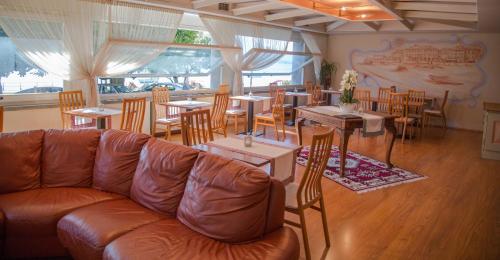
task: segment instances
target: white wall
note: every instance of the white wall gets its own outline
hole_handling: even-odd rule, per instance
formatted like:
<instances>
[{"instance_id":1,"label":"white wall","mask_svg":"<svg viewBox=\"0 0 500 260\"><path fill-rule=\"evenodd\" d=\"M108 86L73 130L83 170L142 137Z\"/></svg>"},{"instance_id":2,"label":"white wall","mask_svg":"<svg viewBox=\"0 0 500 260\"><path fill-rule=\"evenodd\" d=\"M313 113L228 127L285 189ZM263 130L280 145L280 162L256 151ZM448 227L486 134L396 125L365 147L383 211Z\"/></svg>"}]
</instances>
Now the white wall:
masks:
<instances>
[{"instance_id":1,"label":"white wall","mask_svg":"<svg viewBox=\"0 0 500 260\"><path fill-rule=\"evenodd\" d=\"M496 33L489 34L473 33L467 34L460 34L459 37L464 37L468 40L480 41L485 45L486 49L485 55L479 64L486 74L486 82L479 90L479 97L473 103L473 100L466 100L450 102L447 108L448 121L450 127L478 130L482 130L482 107L483 102L500 102L500 34ZM414 40L421 39L434 41L447 40L458 35L450 33L419 33L411 32L409 33L375 33L353 34L342 34L330 36L328 42L328 59L339 64L339 68L334 82L334 86L338 86L341 76L346 69L350 69L350 54L353 49L371 50L383 48L385 45L384 41L391 41L400 38L408 40ZM371 93L376 93L374 88ZM420 88L416 85L414 88Z\"/></svg>"}]
</instances>

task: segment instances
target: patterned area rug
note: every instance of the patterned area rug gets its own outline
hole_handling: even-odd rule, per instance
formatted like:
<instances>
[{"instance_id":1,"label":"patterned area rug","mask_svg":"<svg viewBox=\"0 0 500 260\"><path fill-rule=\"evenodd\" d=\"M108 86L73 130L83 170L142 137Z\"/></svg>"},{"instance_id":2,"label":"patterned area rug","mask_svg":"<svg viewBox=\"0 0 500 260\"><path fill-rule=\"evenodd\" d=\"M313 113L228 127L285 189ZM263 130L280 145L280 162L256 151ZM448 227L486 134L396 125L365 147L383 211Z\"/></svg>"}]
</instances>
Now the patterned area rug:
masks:
<instances>
[{"instance_id":1,"label":"patterned area rug","mask_svg":"<svg viewBox=\"0 0 500 260\"><path fill-rule=\"evenodd\" d=\"M332 146L330 157L325 171L324 176L357 193L362 193L410 182L425 179L426 177L422 175L414 173L395 167L391 169L386 168L386 164L371 158L349 151L347 152L346 169L346 175L342 179L339 174L339 148L336 146ZM309 154L310 147L306 146L302 150L296 162L303 166L306 165Z\"/></svg>"}]
</instances>

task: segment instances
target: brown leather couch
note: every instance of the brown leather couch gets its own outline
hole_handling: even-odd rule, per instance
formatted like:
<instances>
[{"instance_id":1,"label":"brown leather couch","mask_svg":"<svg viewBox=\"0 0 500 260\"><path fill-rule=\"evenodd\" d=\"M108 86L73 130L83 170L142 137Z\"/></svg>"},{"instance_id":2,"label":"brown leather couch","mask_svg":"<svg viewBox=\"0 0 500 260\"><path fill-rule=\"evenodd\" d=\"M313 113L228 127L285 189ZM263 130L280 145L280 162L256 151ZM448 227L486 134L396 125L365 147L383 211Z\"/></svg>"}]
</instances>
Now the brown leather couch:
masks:
<instances>
[{"instance_id":1,"label":"brown leather couch","mask_svg":"<svg viewBox=\"0 0 500 260\"><path fill-rule=\"evenodd\" d=\"M270 179L263 171L244 164L144 135L115 130L104 131L86 129L82 130L42 130L0 134L0 258L50 257L71 256L78 259L299 259L299 243L296 235L291 229L283 226L284 204L285 197L283 184Z\"/></svg>"}]
</instances>

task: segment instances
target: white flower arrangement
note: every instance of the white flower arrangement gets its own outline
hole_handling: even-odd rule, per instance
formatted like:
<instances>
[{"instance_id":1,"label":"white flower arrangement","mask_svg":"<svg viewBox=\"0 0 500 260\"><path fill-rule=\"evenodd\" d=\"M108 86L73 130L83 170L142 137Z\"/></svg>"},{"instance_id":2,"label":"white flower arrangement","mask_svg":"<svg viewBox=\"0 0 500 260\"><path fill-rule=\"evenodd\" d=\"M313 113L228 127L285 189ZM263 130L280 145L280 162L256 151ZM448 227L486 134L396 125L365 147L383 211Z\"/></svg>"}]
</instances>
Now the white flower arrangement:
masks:
<instances>
[{"instance_id":1,"label":"white flower arrangement","mask_svg":"<svg viewBox=\"0 0 500 260\"><path fill-rule=\"evenodd\" d=\"M342 104L348 104L357 103L357 101L353 96L354 89L357 85L357 81L358 73L354 70L346 70L343 76L340 84L341 86L340 91L342 91L342 95L340 96L340 100Z\"/></svg>"}]
</instances>

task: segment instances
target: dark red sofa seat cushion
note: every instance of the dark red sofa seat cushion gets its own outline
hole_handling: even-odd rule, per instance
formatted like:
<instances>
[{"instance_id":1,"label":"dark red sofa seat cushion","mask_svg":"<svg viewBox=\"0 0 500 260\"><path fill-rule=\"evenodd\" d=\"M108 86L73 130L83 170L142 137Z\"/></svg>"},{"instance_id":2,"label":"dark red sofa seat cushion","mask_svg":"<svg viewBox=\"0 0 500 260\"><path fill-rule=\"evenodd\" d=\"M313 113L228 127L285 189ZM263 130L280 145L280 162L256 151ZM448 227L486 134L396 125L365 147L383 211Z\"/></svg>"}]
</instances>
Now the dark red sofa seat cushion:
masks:
<instances>
[{"instance_id":1,"label":"dark red sofa seat cushion","mask_svg":"<svg viewBox=\"0 0 500 260\"><path fill-rule=\"evenodd\" d=\"M97 189L117 193L122 195L129 196L132 179L138 163L141 150L143 146L149 139L149 135L128 132L119 130L108 130L102 134L100 142L97 151L93 177L93 187Z\"/></svg>"},{"instance_id":2,"label":"dark red sofa seat cushion","mask_svg":"<svg viewBox=\"0 0 500 260\"><path fill-rule=\"evenodd\" d=\"M13 133L0 133L0 193L6 193L27 190L37 188L40 186L40 167L44 130L36 130L34 131L28 131Z\"/></svg>"},{"instance_id":3,"label":"dark red sofa seat cushion","mask_svg":"<svg viewBox=\"0 0 500 260\"><path fill-rule=\"evenodd\" d=\"M151 138L141 151L139 163L134 177L131 189L131 198L140 204L155 211L175 217L177 208L183 195L189 172L192 168L197 158L199 152L191 148L181 145L170 143L160 139Z\"/></svg>"},{"instance_id":4,"label":"dark red sofa seat cushion","mask_svg":"<svg viewBox=\"0 0 500 260\"><path fill-rule=\"evenodd\" d=\"M66 130L58 130L52 129L45 132L43 147L42 162L42 187L90 187L92 184L92 177L97 147L99 143L99 139L101 135L101 131L94 129Z\"/></svg>"},{"instance_id":5,"label":"dark red sofa seat cushion","mask_svg":"<svg viewBox=\"0 0 500 260\"><path fill-rule=\"evenodd\" d=\"M269 201L270 179L266 173L259 169L240 162L227 159L207 153L200 153L196 162L189 176L185 191L177 212L177 218L190 228L209 237L226 242L241 242L250 241L261 237L264 233L266 225L266 215Z\"/></svg>"}]
</instances>

